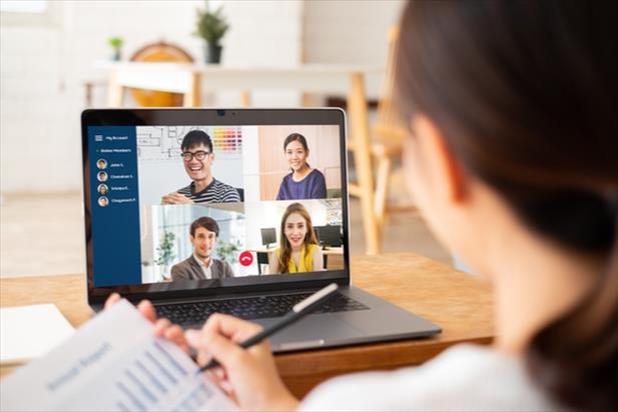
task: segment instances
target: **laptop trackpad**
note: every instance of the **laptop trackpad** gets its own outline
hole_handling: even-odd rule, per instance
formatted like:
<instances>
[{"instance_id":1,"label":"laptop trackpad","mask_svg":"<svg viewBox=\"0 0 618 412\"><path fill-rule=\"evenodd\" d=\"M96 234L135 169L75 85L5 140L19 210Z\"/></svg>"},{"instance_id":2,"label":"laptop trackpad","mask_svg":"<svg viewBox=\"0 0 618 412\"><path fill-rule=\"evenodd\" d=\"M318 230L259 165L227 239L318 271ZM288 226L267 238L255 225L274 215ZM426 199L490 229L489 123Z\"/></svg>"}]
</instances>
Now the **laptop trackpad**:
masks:
<instances>
[{"instance_id":1,"label":"laptop trackpad","mask_svg":"<svg viewBox=\"0 0 618 412\"><path fill-rule=\"evenodd\" d=\"M322 345L327 341L355 338L363 336L362 332L354 328L350 325L330 314L318 314L308 316L278 332L269 339L273 350L297 350L311 348L317 348ZM259 319L253 321L266 327L278 321L278 319Z\"/></svg>"}]
</instances>

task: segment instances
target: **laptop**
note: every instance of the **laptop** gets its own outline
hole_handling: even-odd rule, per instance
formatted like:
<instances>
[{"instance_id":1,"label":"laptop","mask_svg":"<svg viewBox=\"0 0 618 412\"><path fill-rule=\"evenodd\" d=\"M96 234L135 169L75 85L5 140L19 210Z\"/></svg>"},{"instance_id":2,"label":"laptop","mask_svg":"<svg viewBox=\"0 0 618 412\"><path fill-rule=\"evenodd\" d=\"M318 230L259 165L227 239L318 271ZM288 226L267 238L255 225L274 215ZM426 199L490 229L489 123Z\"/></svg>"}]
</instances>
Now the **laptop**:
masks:
<instances>
[{"instance_id":1,"label":"laptop","mask_svg":"<svg viewBox=\"0 0 618 412\"><path fill-rule=\"evenodd\" d=\"M158 313L187 328L199 328L213 312L228 313L268 327L300 300L333 281L340 286L339 294L314 313L269 339L274 352L281 352L431 336L440 332L440 327L360 289L350 285L349 224L345 114L341 109L169 109L93 109L82 112L83 175L88 304L98 311L113 291L134 302L147 298L153 302Z\"/></svg>"}]
</instances>

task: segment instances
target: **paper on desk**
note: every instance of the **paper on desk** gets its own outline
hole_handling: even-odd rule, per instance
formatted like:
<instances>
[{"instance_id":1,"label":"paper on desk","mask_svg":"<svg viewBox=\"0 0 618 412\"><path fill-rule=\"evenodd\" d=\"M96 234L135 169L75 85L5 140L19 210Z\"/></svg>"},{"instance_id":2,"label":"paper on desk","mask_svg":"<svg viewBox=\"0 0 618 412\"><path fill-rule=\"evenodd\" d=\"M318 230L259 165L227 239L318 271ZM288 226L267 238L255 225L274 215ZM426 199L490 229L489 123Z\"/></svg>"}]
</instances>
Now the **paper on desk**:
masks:
<instances>
[{"instance_id":1,"label":"paper on desk","mask_svg":"<svg viewBox=\"0 0 618 412\"><path fill-rule=\"evenodd\" d=\"M28 306L0 308L0 363L4 364L15 363L20 363L43 355L73 335L74 329L54 304L41 304Z\"/></svg>"},{"instance_id":2,"label":"paper on desk","mask_svg":"<svg viewBox=\"0 0 618 412\"><path fill-rule=\"evenodd\" d=\"M156 410L160 411L219 410L224 411L237 410L236 406L211 382L201 374L196 374L197 365L177 346L153 335L152 326L131 304L123 300L82 326L69 341L53 350L46 356L32 362L4 379L0 387L1 410L104 411Z\"/></svg>"}]
</instances>

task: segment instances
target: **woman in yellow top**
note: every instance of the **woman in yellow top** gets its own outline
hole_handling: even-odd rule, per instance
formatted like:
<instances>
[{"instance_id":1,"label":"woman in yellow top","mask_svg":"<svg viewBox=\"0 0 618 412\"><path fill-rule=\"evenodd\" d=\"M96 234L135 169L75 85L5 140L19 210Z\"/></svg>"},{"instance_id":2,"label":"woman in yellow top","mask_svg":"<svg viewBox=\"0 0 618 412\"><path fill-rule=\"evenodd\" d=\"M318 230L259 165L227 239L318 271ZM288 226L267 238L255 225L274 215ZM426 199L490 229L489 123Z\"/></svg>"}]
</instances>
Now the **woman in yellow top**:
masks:
<instances>
[{"instance_id":1,"label":"woman in yellow top","mask_svg":"<svg viewBox=\"0 0 618 412\"><path fill-rule=\"evenodd\" d=\"M321 250L312 227L311 217L302 204L298 203L292 203L287 208L281 220L280 239L280 245L270 257L270 273L292 273L318 271L323 270L323 259Z\"/></svg>"}]
</instances>

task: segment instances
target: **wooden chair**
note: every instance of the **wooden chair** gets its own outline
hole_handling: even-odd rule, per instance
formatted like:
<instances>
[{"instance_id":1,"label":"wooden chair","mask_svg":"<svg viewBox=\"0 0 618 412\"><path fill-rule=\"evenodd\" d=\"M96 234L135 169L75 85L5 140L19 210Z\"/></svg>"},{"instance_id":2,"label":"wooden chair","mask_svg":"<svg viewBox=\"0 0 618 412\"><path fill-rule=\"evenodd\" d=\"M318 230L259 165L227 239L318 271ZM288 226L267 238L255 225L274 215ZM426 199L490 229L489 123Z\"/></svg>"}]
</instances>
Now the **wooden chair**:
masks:
<instances>
[{"instance_id":1,"label":"wooden chair","mask_svg":"<svg viewBox=\"0 0 618 412\"><path fill-rule=\"evenodd\" d=\"M130 61L135 62L163 62L194 63L193 57L180 47L161 41L156 43L148 44L137 51L131 56ZM131 93L134 99L139 106L146 107L167 107L192 106L193 102L187 101L188 94L173 93L164 91L140 89L131 88Z\"/></svg>"},{"instance_id":2,"label":"wooden chair","mask_svg":"<svg viewBox=\"0 0 618 412\"><path fill-rule=\"evenodd\" d=\"M395 58L398 45L399 27L395 26L390 29L388 37L389 47L384 84L378 105L377 121L372 128L372 135L374 140L372 146L372 154L376 163L375 212L379 226L385 221L387 211L392 209L387 205L389 182L392 175L393 167L393 159L400 159L403 151L403 146L407 135L407 131L404 122L400 117L393 104ZM410 205L406 205L403 209L410 209ZM392 210L401 210L400 206Z\"/></svg>"},{"instance_id":3,"label":"wooden chair","mask_svg":"<svg viewBox=\"0 0 618 412\"><path fill-rule=\"evenodd\" d=\"M367 242L366 253L371 255L381 253L381 227L387 216L387 202L389 183L393 169L393 159L400 158L403 150L403 144L407 134L403 122L399 119L393 104L395 57L398 44L399 28L393 27L389 30L388 39L388 51L385 78L378 104L377 120L370 130L369 148L363 147L364 143L357 136L351 139L349 150L353 152L355 156L358 179L357 183L350 184L350 194L360 198L362 203L369 203L371 207L363 207L363 213L367 214L367 210L371 210L371 216L363 216ZM367 156L367 148L369 160L365 160L363 155Z\"/></svg>"}]
</instances>

